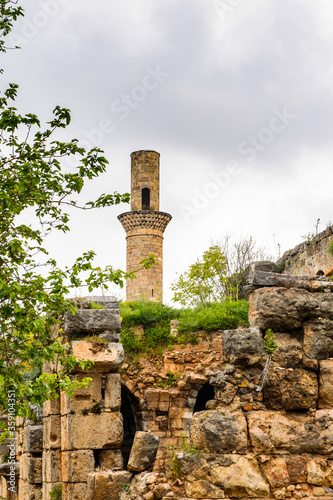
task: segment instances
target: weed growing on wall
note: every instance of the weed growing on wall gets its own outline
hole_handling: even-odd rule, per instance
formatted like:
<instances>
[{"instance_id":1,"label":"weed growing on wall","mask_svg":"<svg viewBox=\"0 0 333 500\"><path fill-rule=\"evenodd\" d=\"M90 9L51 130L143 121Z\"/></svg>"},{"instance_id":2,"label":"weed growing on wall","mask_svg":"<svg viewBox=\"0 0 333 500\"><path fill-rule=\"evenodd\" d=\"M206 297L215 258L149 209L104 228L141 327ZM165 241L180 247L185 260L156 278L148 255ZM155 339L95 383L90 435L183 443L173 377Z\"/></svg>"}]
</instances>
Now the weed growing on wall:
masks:
<instances>
[{"instance_id":1,"label":"weed growing on wall","mask_svg":"<svg viewBox=\"0 0 333 500\"><path fill-rule=\"evenodd\" d=\"M127 353L147 353L163 345L170 350L175 343L183 345L189 343L198 344L198 336L193 332L202 331L233 329L241 325L248 326L248 302L244 300L233 302L221 302L213 303L206 307L197 307L193 309L177 309L158 303L150 302L141 300L137 302L125 302L120 304L120 311L122 319L122 326L121 341ZM173 318L179 320L180 324L178 328L179 335L175 337L170 335L170 322ZM138 334L138 327L143 327L143 331Z\"/></svg>"},{"instance_id":2,"label":"weed growing on wall","mask_svg":"<svg viewBox=\"0 0 333 500\"><path fill-rule=\"evenodd\" d=\"M327 250L328 251L329 255L333 257L333 239L329 244Z\"/></svg>"},{"instance_id":3,"label":"weed growing on wall","mask_svg":"<svg viewBox=\"0 0 333 500\"><path fill-rule=\"evenodd\" d=\"M272 330L270 329L268 329L264 338L266 352L270 355L274 353L274 352L278 346L276 342L276 338L275 338Z\"/></svg>"}]
</instances>

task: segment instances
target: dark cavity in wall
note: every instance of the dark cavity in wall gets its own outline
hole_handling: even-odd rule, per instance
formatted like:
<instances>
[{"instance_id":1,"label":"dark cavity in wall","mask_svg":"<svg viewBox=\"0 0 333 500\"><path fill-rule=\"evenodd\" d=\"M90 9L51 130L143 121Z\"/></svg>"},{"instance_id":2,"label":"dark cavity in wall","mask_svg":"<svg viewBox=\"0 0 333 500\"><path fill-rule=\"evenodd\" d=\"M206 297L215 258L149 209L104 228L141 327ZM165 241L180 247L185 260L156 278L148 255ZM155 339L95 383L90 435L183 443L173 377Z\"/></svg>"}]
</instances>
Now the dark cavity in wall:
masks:
<instances>
[{"instance_id":1,"label":"dark cavity in wall","mask_svg":"<svg viewBox=\"0 0 333 500\"><path fill-rule=\"evenodd\" d=\"M123 458L124 464L124 468L126 469L130 453L134 439L135 433L142 428L141 421L138 415L138 404L137 400L133 394L124 386L122 386L121 395L121 412L123 419L124 434L123 441L121 447L121 451Z\"/></svg>"},{"instance_id":2,"label":"dark cavity in wall","mask_svg":"<svg viewBox=\"0 0 333 500\"><path fill-rule=\"evenodd\" d=\"M142 191L142 210L150 210L150 189L148 188L143 188Z\"/></svg>"},{"instance_id":3,"label":"dark cavity in wall","mask_svg":"<svg viewBox=\"0 0 333 500\"><path fill-rule=\"evenodd\" d=\"M194 408L193 413L206 410L206 403L209 401L214 399L215 393L213 385L212 387L207 381L202 387L199 391L198 394Z\"/></svg>"}]
</instances>

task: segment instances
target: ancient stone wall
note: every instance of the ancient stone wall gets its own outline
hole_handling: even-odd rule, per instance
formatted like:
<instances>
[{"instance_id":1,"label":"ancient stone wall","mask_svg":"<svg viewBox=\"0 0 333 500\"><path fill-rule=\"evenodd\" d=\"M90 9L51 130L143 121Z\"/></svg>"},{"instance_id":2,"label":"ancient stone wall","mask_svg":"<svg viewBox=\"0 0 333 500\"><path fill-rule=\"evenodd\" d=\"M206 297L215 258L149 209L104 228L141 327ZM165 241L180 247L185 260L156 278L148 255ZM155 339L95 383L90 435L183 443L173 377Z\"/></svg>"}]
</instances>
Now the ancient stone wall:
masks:
<instances>
[{"instance_id":1,"label":"ancient stone wall","mask_svg":"<svg viewBox=\"0 0 333 500\"><path fill-rule=\"evenodd\" d=\"M333 239L333 226L330 226L324 231L320 233L316 236L305 241L294 248L285 252L279 262L282 268L284 273L300 275L315 275L318 273L324 273L333 266L333 257L329 255L327 250L330 243Z\"/></svg>"},{"instance_id":2,"label":"ancient stone wall","mask_svg":"<svg viewBox=\"0 0 333 500\"><path fill-rule=\"evenodd\" d=\"M114 305L108 310L79 309L77 317L68 316L63 327L67 335L94 333L100 336L99 342L80 338L72 339L72 351L79 360L93 359L94 364L88 375L92 380L88 388L78 390L71 399L64 394L57 400L45 404L43 415L37 414L36 421L19 421L19 500L49 499L49 493L60 484L62 488L62 498L68 500L143 500L246 499L250 498L323 500L333 497L333 293L289 287L287 281L285 286L259 288L250 294L250 327L208 333L196 332L197 345L178 345L160 355L125 359L115 331L119 325ZM268 352L264 337L270 328L274 333L276 345ZM71 375L80 380L87 374L77 367Z\"/></svg>"}]
</instances>

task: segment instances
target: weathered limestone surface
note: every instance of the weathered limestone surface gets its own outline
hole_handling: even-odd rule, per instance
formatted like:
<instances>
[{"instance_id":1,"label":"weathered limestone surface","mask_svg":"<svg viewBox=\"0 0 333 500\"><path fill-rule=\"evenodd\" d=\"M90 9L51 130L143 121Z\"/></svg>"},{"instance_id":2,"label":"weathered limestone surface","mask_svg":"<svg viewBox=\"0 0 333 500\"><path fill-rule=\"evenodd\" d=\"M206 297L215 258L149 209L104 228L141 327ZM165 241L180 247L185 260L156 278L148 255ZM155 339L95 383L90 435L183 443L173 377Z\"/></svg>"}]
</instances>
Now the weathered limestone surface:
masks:
<instances>
[{"instance_id":1,"label":"weathered limestone surface","mask_svg":"<svg viewBox=\"0 0 333 500\"><path fill-rule=\"evenodd\" d=\"M36 458L26 455L28 454L23 454L20 461L20 478L25 481L29 481L33 484L38 484L43 482L42 477L42 458Z\"/></svg>"},{"instance_id":2,"label":"weathered limestone surface","mask_svg":"<svg viewBox=\"0 0 333 500\"><path fill-rule=\"evenodd\" d=\"M260 470L257 460L253 455L242 455L232 454L220 455L216 454L192 455L180 453L182 454L177 454L177 458L180 470L181 477L186 478L185 490L188 498L225 498L226 494L232 497L241 498L256 497L258 498L265 497L270 493L269 484L265 477Z\"/></svg>"},{"instance_id":3,"label":"weathered limestone surface","mask_svg":"<svg viewBox=\"0 0 333 500\"><path fill-rule=\"evenodd\" d=\"M273 488L277 488L287 486L289 486L291 482L285 457L279 456L262 455L258 457L261 469L262 469L266 478L270 484Z\"/></svg>"},{"instance_id":4,"label":"weathered limestone surface","mask_svg":"<svg viewBox=\"0 0 333 500\"><path fill-rule=\"evenodd\" d=\"M264 388L264 401L268 409L281 410L299 410L303 409L316 408L318 396L318 387L317 376L315 373L302 369L283 368L279 366L273 366L270 370L268 378Z\"/></svg>"},{"instance_id":5,"label":"weathered limestone surface","mask_svg":"<svg viewBox=\"0 0 333 500\"><path fill-rule=\"evenodd\" d=\"M101 374L97 373L82 374L76 374L73 379L80 382L87 377L91 379L91 380L87 388L83 387L80 388L75 391L72 397L67 396L67 393L62 391L60 399L61 403L61 407L59 412L61 415L65 415L71 412L76 411L80 412L93 409L95 405L101 403L102 393L102 383Z\"/></svg>"},{"instance_id":6,"label":"weathered limestone surface","mask_svg":"<svg viewBox=\"0 0 333 500\"><path fill-rule=\"evenodd\" d=\"M83 483L63 483L63 498L66 500L82 500L87 498L87 483L85 482ZM46 497L44 498L48 498L50 497Z\"/></svg>"},{"instance_id":7,"label":"weathered limestone surface","mask_svg":"<svg viewBox=\"0 0 333 500\"><path fill-rule=\"evenodd\" d=\"M107 375L105 395L105 407L110 409L114 411L115 410L119 410L121 406L121 383L120 374L112 373Z\"/></svg>"},{"instance_id":8,"label":"weathered limestone surface","mask_svg":"<svg viewBox=\"0 0 333 500\"><path fill-rule=\"evenodd\" d=\"M61 422L62 430L61 428L62 440L61 445L63 451L69 450L104 449L120 448L123 437L123 420L120 412L103 412L99 414L91 414L83 415L79 413L62 417Z\"/></svg>"},{"instance_id":9,"label":"weathered limestone surface","mask_svg":"<svg viewBox=\"0 0 333 500\"><path fill-rule=\"evenodd\" d=\"M212 483L223 488L223 489L230 497L264 497L268 495L270 491L269 485L262 473L255 458L251 456L237 456L233 455L230 459L232 462L230 466L226 467L216 467L211 470L211 479Z\"/></svg>"},{"instance_id":10,"label":"weathered limestone surface","mask_svg":"<svg viewBox=\"0 0 333 500\"><path fill-rule=\"evenodd\" d=\"M61 422L60 415L51 415L44 418L44 425L41 429L43 440L43 444L38 451L43 451L43 446L45 450L46 449L60 449L61 445Z\"/></svg>"},{"instance_id":11,"label":"weathered limestone surface","mask_svg":"<svg viewBox=\"0 0 333 500\"><path fill-rule=\"evenodd\" d=\"M119 496L125 484L130 483L133 475L127 471L111 471L109 472L94 472L88 475L88 484L86 500L119 500Z\"/></svg>"},{"instance_id":12,"label":"weathered limestone surface","mask_svg":"<svg viewBox=\"0 0 333 500\"><path fill-rule=\"evenodd\" d=\"M223 358L225 362L247 366L263 363L267 357L267 355L263 338L258 328L240 328L236 330L224 330L222 340L223 348Z\"/></svg>"},{"instance_id":13,"label":"weathered limestone surface","mask_svg":"<svg viewBox=\"0 0 333 500\"><path fill-rule=\"evenodd\" d=\"M317 319L308 321L304 323L304 354L309 358L321 360L333 357L333 320L321 317ZM332 309L328 308L328 312L332 319L333 308L332 304ZM328 305L331 305L330 301Z\"/></svg>"},{"instance_id":14,"label":"weathered limestone surface","mask_svg":"<svg viewBox=\"0 0 333 500\"><path fill-rule=\"evenodd\" d=\"M39 453L43 451L43 426L41 425L35 426L37 425L27 425L24 430L23 447L23 452L34 453Z\"/></svg>"},{"instance_id":15,"label":"weathered limestone surface","mask_svg":"<svg viewBox=\"0 0 333 500\"><path fill-rule=\"evenodd\" d=\"M137 431L134 440L129 459L127 468L131 471L136 472L150 471L153 468L155 459L159 444L159 437L154 435L147 432Z\"/></svg>"},{"instance_id":16,"label":"weathered limestone surface","mask_svg":"<svg viewBox=\"0 0 333 500\"><path fill-rule=\"evenodd\" d=\"M123 468L123 459L122 454L120 450L101 450L98 456L100 468L105 471L110 470L124 469Z\"/></svg>"},{"instance_id":17,"label":"weathered limestone surface","mask_svg":"<svg viewBox=\"0 0 333 500\"><path fill-rule=\"evenodd\" d=\"M116 343L103 344L84 341L74 341L71 345L73 355L79 360L85 361L90 360L94 362L94 363L89 370L89 373L106 373L112 371L118 371L123 363L124 359L124 350L122 344ZM84 371L77 366L75 370L78 372Z\"/></svg>"},{"instance_id":18,"label":"weathered limestone surface","mask_svg":"<svg viewBox=\"0 0 333 500\"><path fill-rule=\"evenodd\" d=\"M277 347L272 356L272 361L281 367L286 368L295 368L299 366L302 361L302 344L300 340L298 340L297 336L292 334L286 333L282 333L274 332L274 336L276 340Z\"/></svg>"},{"instance_id":19,"label":"weathered limestone surface","mask_svg":"<svg viewBox=\"0 0 333 500\"><path fill-rule=\"evenodd\" d=\"M61 461L63 474L62 477L63 481L67 482L80 483L86 482L89 473L94 472L95 464L94 454L92 450L76 450L78 451L66 452L61 452Z\"/></svg>"},{"instance_id":20,"label":"weathered limestone surface","mask_svg":"<svg viewBox=\"0 0 333 500\"><path fill-rule=\"evenodd\" d=\"M47 497L42 497L42 486L40 485L33 484L23 480L19 480L19 500L40 500L43 498L49 498ZM2 494L5 493L3 490ZM14 498L14 496L10 498ZM6 498L5 495L4 498Z\"/></svg>"},{"instance_id":21,"label":"weathered limestone surface","mask_svg":"<svg viewBox=\"0 0 333 500\"><path fill-rule=\"evenodd\" d=\"M110 362L110 345L88 342L76 343L84 346L81 359L95 358L97 368L90 373L74 372L71 376L81 380L85 375L93 379L88 389L79 389L70 400L63 393L60 399L44 405L44 450L41 458L41 426L19 419L18 455L21 471L20 488L28 500L41 498L42 481L45 500L55 483L63 483L63 499L167 500L172 497L176 500L208 500L228 498L277 500L282 499L326 500L333 497L333 304L331 293L311 293L303 290L271 287L253 292L252 309L253 327L204 335L198 334L199 344L194 346L175 346L173 351L167 351L159 362L145 358L135 364L128 360L116 368ZM134 420L138 431L131 452L128 468L135 472L144 471L132 477L131 472L123 470L123 420L120 410L122 393L128 393L127 410L123 413L126 420L132 408L136 415L126 423L134 429ZM273 328L277 346L266 371L262 372L268 356L263 337L267 328ZM170 445L177 455L172 465L180 477L171 476ZM204 397L198 409L199 394ZM192 445L191 454L177 452L189 450ZM0 482L0 496L5 491ZM127 391L121 390L121 380ZM116 373L121 365L121 374Z\"/></svg>"},{"instance_id":22,"label":"weathered limestone surface","mask_svg":"<svg viewBox=\"0 0 333 500\"><path fill-rule=\"evenodd\" d=\"M318 410L307 414L287 413L275 411L259 411L249 413L247 417L249 428L249 435L255 453L289 453L294 454L313 453L317 454L328 455L333 452L333 410Z\"/></svg>"},{"instance_id":23,"label":"weathered limestone surface","mask_svg":"<svg viewBox=\"0 0 333 500\"><path fill-rule=\"evenodd\" d=\"M333 226L329 226L309 241L308 240L298 245L291 250L286 251L278 263L284 266L284 272L295 275L310 275L315 276L319 270L325 273L332 265L332 258L327 250L329 244L333 239Z\"/></svg>"},{"instance_id":24,"label":"weathered limestone surface","mask_svg":"<svg viewBox=\"0 0 333 500\"><path fill-rule=\"evenodd\" d=\"M109 331L111 332L116 331L120 331L121 327L119 309L77 309L75 316L69 311L65 313L64 322L64 333L68 335L79 334L91 334Z\"/></svg>"},{"instance_id":25,"label":"weathered limestone surface","mask_svg":"<svg viewBox=\"0 0 333 500\"><path fill-rule=\"evenodd\" d=\"M289 289L281 288L262 288L251 293L249 300L250 305L249 316L250 325L259 327L264 330L270 328L276 331L284 332L295 330L300 327L305 319L319 316L322 317L328 317L332 314L333 306L333 294L329 293L324 294L318 293L311 293L305 290L293 289Z\"/></svg>"},{"instance_id":26,"label":"weathered limestone surface","mask_svg":"<svg viewBox=\"0 0 333 500\"><path fill-rule=\"evenodd\" d=\"M119 500L156 500L167 499L174 496L172 489L165 476L163 473L150 473L144 472L139 474L135 474L132 482L128 489L120 492Z\"/></svg>"},{"instance_id":27,"label":"weathered limestone surface","mask_svg":"<svg viewBox=\"0 0 333 500\"><path fill-rule=\"evenodd\" d=\"M254 269L249 272L248 284L247 289L254 290L258 288L269 287L279 287L303 289L313 292L320 292L324 291L333 292L333 285L332 281L325 277L315 276L297 276L289 274L283 274L258 270Z\"/></svg>"},{"instance_id":28,"label":"weathered limestone surface","mask_svg":"<svg viewBox=\"0 0 333 500\"><path fill-rule=\"evenodd\" d=\"M333 359L328 359L326 360L322 360L319 364L320 368L319 377L319 395L318 408L333 408Z\"/></svg>"},{"instance_id":29,"label":"weathered limestone surface","mask_svg":"<svg viewBox=\"0 0 333 500\"><path fill-rule=\"evenodd\" d=\"M44 450L43 455L42 468L43 480L49 483L54 483L61 482L62 479L61 474L61 455L60 450Z\"/></svg>"},{"instance_id":30,"label":"weathered limestone surface","mask_svg":"<svg viewBox=\"0 0 333 500\"><path fill-rule=\"evenodd\" d=\"M230 453L234 451L238 453L243 453L247 451L247 428L245 416L240 412L228 412L220 410L209 411L196 413L193 417L191 429L191 441L192 445L201 450L218 453Z\"/></svg>"}]
</instances>

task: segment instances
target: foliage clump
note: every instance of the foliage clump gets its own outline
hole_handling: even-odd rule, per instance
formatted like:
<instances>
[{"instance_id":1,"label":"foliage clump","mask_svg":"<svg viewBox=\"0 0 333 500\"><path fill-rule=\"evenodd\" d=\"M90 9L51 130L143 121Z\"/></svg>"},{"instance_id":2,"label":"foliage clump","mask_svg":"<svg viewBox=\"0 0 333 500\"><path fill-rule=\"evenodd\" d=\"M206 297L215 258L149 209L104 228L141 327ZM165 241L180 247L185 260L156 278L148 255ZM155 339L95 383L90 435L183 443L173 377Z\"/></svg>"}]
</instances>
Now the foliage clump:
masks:
<instances>
[{"instance_id":1,"label":"foliage clump","mask_svg":"<svg viewBox=\"0 0 333 500\"><path fill-rule=\"evenodd\" d=\"M266 332L264 339L265 344L265 348L266 352L270 355L274 353L274 352L278 346L278 345L276 342L276 338L275 338L272 330L270 329L269 328Z\"/></svg>"},{"instance_id":2,"label":"foliage clump","mask_svg":"<svg viewBox=\"0 0 333 500\"><path fill-rule=\"evenodd\" d=\"M178 309L158 303L141 300L137 302L125 302L120 304L120 311L122 319L122 326L121 341L126 352L147 352L159 346L164 346L170 348L173 344L198 343L198 337L192 333L202 330L207 331L222 329L233 329L241 325L248 326L248 302L244 300L233 302L218 302L211 304L207 307L200 306L195 308ZM170 322L173 318L179 320L180 324L178 328L179 337L170 336ZM136 337L135 328L143 325L143 334L141 338Z\"/></svg>"},{"instance_id":3,"label":"foliage clump","mask_svg":"<svg viewBox=\"0 0 333 500\"><path fill-rule=\"evenodd\" d=\"M224 302L225 300L234 301L247 297L246 289L244 289L251 263L258 260L269 260L272 258L267 255L264 248L256 249L256 243L253 237L242 238L234 243L228 234L223 241L214 243L203 253L202 257L189 266L188 270L179 276L171 286L171 288L174 292L173 301L179 303L183 306L207 306L216 302Z\"/></svg>"}]
</instances>

